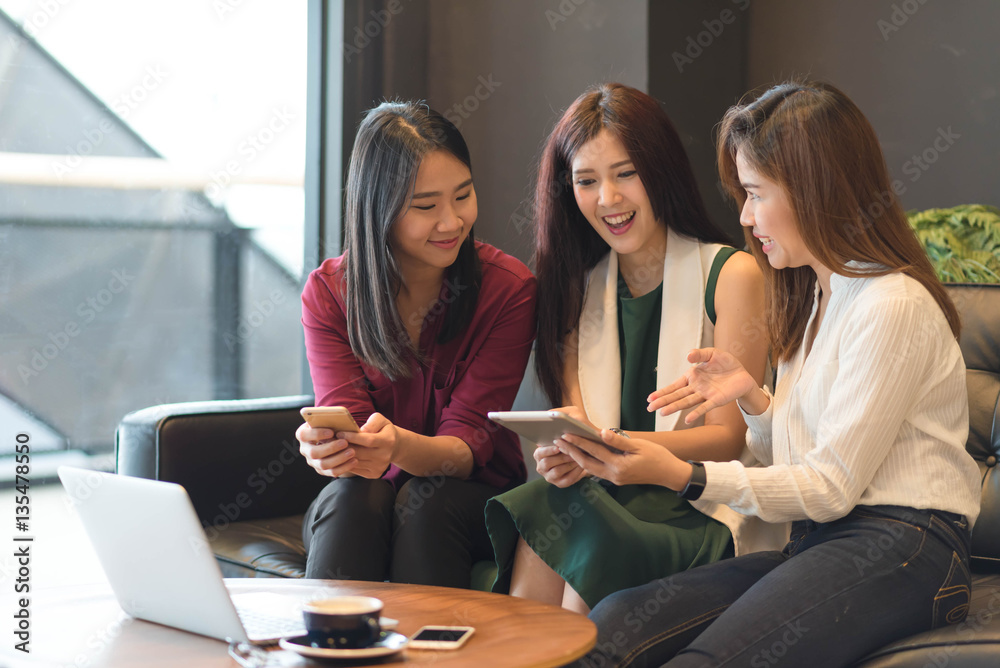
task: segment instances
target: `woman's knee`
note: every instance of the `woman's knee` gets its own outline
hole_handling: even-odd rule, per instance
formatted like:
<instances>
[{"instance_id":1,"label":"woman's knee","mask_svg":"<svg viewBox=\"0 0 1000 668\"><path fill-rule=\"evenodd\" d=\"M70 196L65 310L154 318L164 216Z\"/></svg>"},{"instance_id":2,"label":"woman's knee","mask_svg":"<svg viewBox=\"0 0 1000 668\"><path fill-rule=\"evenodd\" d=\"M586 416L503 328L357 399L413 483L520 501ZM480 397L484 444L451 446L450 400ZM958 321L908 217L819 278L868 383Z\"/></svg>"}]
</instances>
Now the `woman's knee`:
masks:
<instances>
[{"instance_id":1,"label":"woman's knee","mask_svg":"<svg viewBox=\"0 0 1000 668\"><path fill-rule=\"evenodd\" d=\"M401 487L395 498L395 524L398 530L408 526L413 529L423 528L427 525L438 524L443 518L454 517L461 509L455 498L457 489L463 481L443 477L431 477L427 478L412 478Z\"/></svg>"},{"instance_id":2,"label":"woman's knee","mask_svg":"<svg viewBox=\"0 0 1000 668\"><path fill-rule=\"evenodd\" d=\"M306 529L333 516L343 519L349 518L358 522L372 522L388 516L394 502L395 492L390 484L380 479L369 479L358 477L334 478L322 489L306 515Z\"/></svg>"}]
</instances>

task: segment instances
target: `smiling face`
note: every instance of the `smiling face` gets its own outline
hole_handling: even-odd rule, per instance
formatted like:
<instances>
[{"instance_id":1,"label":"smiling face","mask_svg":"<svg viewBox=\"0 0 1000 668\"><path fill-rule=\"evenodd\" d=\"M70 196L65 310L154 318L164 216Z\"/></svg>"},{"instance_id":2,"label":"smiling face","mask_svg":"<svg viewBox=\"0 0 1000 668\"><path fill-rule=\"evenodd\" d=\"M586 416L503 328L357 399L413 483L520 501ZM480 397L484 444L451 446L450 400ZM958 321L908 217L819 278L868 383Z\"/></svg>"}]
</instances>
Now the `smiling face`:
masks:
<instances>
[{"instance_id":1,"label":"smiling face","mask_svg":"<svg viewBox=\"0 0 1000 668\"><path fill-rule=\"evenodd\" d=\"M404 273L408 270L444 269L453 264L478 215L477 200L469 168L447 150L434 150L423 157L416 176L414 190L407 208L394 223L391 235L394 254Z\"/></svg>"},{"instance_id":2,"label":"smiling face","mask_svg":"<svg viewBox=\"0 0 1000 668\"><path fill-rule=\"evenodd\" d=\"M652 242L665 242L666 234L665 226L655 218L643 184L622 142L607 129L603 129L593 139L583 145L574 155L571 165L573 190L577 205L589 223L612 249L621 255L627 255L639 251Z\"/></svg>"},{"instance_id":3,"label":"smiling face","mask_svg":"<svg viewBox=\"0 0 1000 668\"><path fill-rule=\"evenodd\" d=\"M740 181L747 194L740 216L741 225L751 228L753 236L759 240L771 266L776 269L810 266L815 270L822 267L806 246L800 232L785 189L756 171L743 156L742 151L737 151L736 164Z\"/></svg>"}]
</instances>

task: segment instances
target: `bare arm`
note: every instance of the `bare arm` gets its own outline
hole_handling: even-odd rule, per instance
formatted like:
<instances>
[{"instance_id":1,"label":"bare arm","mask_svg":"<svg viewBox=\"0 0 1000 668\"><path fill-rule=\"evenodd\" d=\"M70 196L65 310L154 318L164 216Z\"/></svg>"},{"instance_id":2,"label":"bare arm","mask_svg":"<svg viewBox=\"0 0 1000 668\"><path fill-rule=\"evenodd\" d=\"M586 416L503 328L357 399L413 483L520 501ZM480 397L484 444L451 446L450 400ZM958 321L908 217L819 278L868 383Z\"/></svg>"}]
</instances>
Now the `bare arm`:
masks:
<instances>
[{"instance_id":1,"label":"bare arm","mask_svg":"<svg viewBox=\"0 0 1000 668\"><path fill-rule=\"evenodd\" d=\"M306 457L307 463L323 475L335 477L351 474L374 479L381 476L392 462L414 476L444 475L461 479L467 479L474 468L471 450L465 442L454 436L426 436L398 427L378 412L372 414L358 433L333 432L328 429L313 429L304 423L295 434L300 443L300 452Z\"/></svg>"},{"instance_id":2,"label":"bare arm","mask_svg":"<svg viewBox=\"0 0 1000 668\"><path fill-rule=\"evenodd\" d=\"M715 296L715 303L717 316L714 347L735 356L760 387L763 383L766 365L767 339L763 317L764 305L763 277L753 258L745 253L736 253L725 263L720 273ZM665 447L682 460L717 461L730 461L738 458L745 444L746 426L736 402L709 410L705 417L705 424L691 429L667 432L631 432L630 435L657 443Z\"/></svg>"},{"instance_id":3,"label":"bare arm","mask_svg":"<svg viewBox=\"0 0 1000 668\"><path fill-rule=\"evenodd\" d=\"M448 435L434 436L426 436L397 427L398 436L396 454L392 461L401 469L415 476L422 477L439 474L461 479L469 478L473 470L473 457L469 446L457 437Z\"/></svg>"}]
</instances>

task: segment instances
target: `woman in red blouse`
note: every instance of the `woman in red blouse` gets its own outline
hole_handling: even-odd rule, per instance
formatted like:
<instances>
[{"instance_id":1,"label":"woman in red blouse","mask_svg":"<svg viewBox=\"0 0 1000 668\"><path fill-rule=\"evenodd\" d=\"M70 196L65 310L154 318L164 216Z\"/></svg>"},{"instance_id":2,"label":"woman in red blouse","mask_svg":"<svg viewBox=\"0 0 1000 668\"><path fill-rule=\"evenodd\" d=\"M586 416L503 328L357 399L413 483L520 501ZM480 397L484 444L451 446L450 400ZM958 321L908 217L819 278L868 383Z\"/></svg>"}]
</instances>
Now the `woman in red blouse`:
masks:
<instances>
[{"instance_id":1,"label":"woman in red blouse","mask_svg":"<svg viewBox=\"0 0 1000 668\"><path fill-rule=\"evenodd\" d=\"M385 103L369 112L359 129L351 159L346 189L345 252L312 272L302 294L304 336L317 405L346 406L362 429L355 434L301 426L296 433L302 454L317 473L333 478L308 509L302 531L308 552L307 578L358 579L469 587L472 562L492 558L492 547L484 526L483 509L488 498L524 481L526 472L517 437L487 420L487 411L510 409L523 375L535 331L535 279L521 262L486 244L475 242L471 229L478 213L468 148L454 124L421 103Z\"/></svg>"}]
</instances>

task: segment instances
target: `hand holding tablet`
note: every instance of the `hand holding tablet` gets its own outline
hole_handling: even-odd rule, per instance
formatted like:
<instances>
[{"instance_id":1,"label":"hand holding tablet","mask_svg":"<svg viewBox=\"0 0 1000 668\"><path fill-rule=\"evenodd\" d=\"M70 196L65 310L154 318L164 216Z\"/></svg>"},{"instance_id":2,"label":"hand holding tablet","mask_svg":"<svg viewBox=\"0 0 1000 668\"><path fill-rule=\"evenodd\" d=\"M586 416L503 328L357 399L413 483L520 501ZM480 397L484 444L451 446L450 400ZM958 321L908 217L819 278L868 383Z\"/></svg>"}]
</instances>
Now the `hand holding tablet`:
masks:
<instances>
[{"instance_id":1,"label":"hand holding tablet","mask_svg":"<svg viewBox=\"0 0 1000 668\"><path fill-rule=\"evenodd\" d=\"M489 412L488 417L493 421L512 430L537 445L549 445L564 434L574 434L601 444L609 450L618 454L623 451L607 445L602 440L600 431L559 411L504 411L502 412Z\"/></svg>"}]
</instances>

